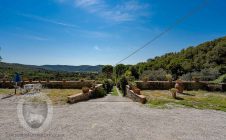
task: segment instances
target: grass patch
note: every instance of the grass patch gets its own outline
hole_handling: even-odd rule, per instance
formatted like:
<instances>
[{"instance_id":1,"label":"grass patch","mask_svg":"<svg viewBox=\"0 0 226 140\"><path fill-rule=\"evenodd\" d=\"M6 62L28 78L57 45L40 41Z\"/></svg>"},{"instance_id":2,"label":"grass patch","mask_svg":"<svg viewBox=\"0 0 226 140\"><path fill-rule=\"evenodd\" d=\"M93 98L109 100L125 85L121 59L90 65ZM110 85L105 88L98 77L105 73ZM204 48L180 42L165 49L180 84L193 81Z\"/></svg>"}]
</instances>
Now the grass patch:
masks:
<instances>
[{"instance_id":1,"label":"grass patch","mask_svg":"<svg viewBox=\"0 0 226 140\"><path fill-rule=\"evenodd\" d=\"M42 92L47 93L48 98L49 97L53 104L66 104L68 100L67 97L71 95L78 94L82 92L80 89L49 89L45 90Z\"/></svg>"},{"instance_id":2,"label":"grass patch","mask_svg":"<svg viewBox=\"0 0 226 140\"><path fill-rule=\"evenodd\" d=\"M113 91L111 95L116 96L118 96L118 93L115 86L113 87Z\"/></svg>"},{"instance_id":3,"label":"grass patch","mask_svg":"<svg viewBox=\"0 0 226 140\"><path fill-rule=\"evenodd\" d=\"M14 89L0 89L0 94L14 94L15 90L14 92Z\"/></svg>"},{"instance_id":4,"label":"grass patch","mask_svg":"<svg viewBox=\"0 0 226 140\"><path fill-rule=\"evenodd\" d=\"M148 101L147 104L147 105L151 107L162 108L176 107L178 106L189 107L199 109L208 109L224 111L226 112L226 94L225 94L218 92L197 91L184 91L185 94L177 94L178 99L173 99L170 92L169 91L157 90L152 90L154 91L148 90L144 90L146 91L142 91L141 93L146 96Z\"/></svg>"}]
</instances>

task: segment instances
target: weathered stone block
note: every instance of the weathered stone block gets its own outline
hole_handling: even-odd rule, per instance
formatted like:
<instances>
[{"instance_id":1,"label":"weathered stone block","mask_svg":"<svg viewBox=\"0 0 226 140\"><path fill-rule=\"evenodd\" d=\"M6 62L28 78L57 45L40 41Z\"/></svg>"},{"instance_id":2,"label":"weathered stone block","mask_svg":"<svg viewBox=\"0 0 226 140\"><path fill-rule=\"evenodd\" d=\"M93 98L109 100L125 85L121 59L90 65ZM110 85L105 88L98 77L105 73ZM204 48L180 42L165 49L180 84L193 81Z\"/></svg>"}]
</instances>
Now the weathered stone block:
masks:
<instances>
[{"instance_id":1,"label":"weathered stone block","mask_svg":"<svg viewBox=\"0 0 226 140\"><path fill-rule=\"evenodd\" d=\"M68 102L71 103L75 103L80 101L84 101L89 99L89 95L88 94L78 93L80 94L76 94L74 95L68 96Z\"/></svg>"}]
</instances>

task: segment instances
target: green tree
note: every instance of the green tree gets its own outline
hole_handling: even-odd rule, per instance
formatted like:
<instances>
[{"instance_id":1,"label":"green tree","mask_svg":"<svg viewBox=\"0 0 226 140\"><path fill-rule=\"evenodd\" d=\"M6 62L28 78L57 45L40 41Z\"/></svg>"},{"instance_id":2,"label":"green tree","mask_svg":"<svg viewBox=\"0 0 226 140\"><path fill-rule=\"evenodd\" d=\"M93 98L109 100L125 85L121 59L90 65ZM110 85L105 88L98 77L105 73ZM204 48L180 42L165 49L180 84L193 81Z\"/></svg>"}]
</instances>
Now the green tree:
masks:
<instances>
[{"instance_id":1,"label":"green tree","mask_svg":"<svg viewBox=\"0 0 226 140\"><path fill-rule=\"evenodd\" d=\"M168 67L168 70L170 70L174 77L174 79L178 79L177 78L185 73L184 71L185 71L183 67L182 68L182 63L186 60L182 59L174 59L174 61L173 59L167 67Z\"/></svg>"},{"instance_id":2,"label":"green tree","mask_svg":"<svg viewBox=\"0 0 226 140\"><path fill-rule=\"evenodd\" d=\"M122 74L123 76L126 71L126 66L123 64L119 64L115 66L115 70L116 76L117 78L122 76Z\"/></svg>"},{"instance_id":3,"label":"green tree","mask_svg":"<svg viewBox=\"0 0 226 140\"><path fill-rule=\"evenodd\" d=\"M105 65L102 69L102 73L105 74L107 78L112 78L113 70L113 66L111 65Z\"/></svg>"},{"instance_id":4,"label":"green tree","mask_svg":"<svg viewBox=\"0 0 226 140\"><path fill-rule=\"evenodd\" d=\"M104 80L103 85L103 87L106 92L107 93L111 92L113 88L114 85L112 80L110 79L106 79L108 80Z\"/></svg>"},{"instance_id":5,"label":"green tree","mask_svg":"<svg viewBox=\"0 0 226 140\"><path fill-rule=\"evenodd\" d=\"M135 66L132 66L130 67L131 75L135 77L135 79L139 79L139 75L138 70Z\"/></svg>"}]
</instances>

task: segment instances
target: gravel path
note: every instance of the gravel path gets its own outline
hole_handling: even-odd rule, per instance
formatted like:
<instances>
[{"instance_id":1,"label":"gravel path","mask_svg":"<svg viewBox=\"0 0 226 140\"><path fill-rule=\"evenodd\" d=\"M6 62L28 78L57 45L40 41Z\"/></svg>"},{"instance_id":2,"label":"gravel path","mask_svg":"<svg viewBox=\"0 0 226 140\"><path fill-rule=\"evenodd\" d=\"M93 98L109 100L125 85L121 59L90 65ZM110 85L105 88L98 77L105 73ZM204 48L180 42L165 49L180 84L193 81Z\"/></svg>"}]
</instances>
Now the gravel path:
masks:
<instances>
[{"instance_id":1,"label":"gravel path","mask_svg":"<svg viewBox=\"0 0 226 140\"><path fill-rule=\"evenodd\" d=\"M71 105L54 106L53 111L53 118L49 129L48 129L41 135L32 135L28 132L24 130L22 126L21 126L17 117L16 103L21 96L15 96L5 99L0 99L0 140L6 140L10 139L25 140L31 139L35 140L40 139L60 140L65 139L90 139L103 140L107 139L114 140L125 140L123 139L134 140L150 139L157 140L226 140L226 112L207 110L201 110L180 108L174 109L153 109L141 104L133 102L129 99L118 96L114 96L108 95L107 97L78 103Z\"/></svg>"}]
</instances>

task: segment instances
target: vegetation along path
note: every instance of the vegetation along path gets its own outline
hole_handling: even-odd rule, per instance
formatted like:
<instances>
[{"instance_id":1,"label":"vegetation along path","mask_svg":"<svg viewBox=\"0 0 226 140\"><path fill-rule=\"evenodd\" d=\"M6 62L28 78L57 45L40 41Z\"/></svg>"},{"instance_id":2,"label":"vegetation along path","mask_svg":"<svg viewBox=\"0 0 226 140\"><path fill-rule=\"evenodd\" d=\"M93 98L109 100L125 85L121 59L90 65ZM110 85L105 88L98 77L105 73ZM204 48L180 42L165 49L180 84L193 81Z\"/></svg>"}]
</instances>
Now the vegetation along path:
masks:
<instances>
[{"instance_id":1,"label":"vegetation along path","mask_svg":"<svg viewBox=\"0 0 226 140\"><path fill-rule=\"evenodd\" d=\"M20 124L17 116L16 105L17 107L16 101L23 96L15 96L4 99L0 99L0 139L15 139L19 140L34 139L32 140L41 139L48 139L53 140L60 139L113 139L121 140L128 139L144 139L167 140L171 139L194 140L221 140L226 138L226 112L207 110L201 110L184 108L166 109L159 109L149 108L141 104L133 102L129 99L118 96L109 95L103 98L91 100L86 102L82 102L70 105L55 105L53 108L53 118L49 129L46 130L42 136L37 135L25 136L20 136L20 134L29 134ZM0 95L1 98L4 95Z\"/></svg>"}]
</instances>

